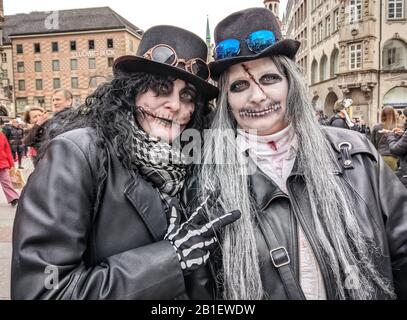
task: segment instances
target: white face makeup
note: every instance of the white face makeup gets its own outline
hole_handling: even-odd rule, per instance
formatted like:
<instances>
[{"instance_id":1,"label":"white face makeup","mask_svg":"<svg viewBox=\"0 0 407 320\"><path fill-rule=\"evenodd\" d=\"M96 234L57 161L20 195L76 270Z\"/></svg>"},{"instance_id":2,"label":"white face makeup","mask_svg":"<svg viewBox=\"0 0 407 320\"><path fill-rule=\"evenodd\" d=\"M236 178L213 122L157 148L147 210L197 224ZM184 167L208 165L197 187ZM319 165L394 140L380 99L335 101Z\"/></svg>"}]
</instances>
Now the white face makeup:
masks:
<instances>
[{"instance_id":1,"label":"white face makeup","mask_svg":"<svg viewBox=\"0 0 407 320\"><path fill-rule=\"evenodd\" d=\"M191 119L195 109L196 91L192 85L188 85L182 80L177 79L173 83L172 90L167 91L163 90L158 94L150 89L145 93L139 94L136 98L136 105L144 109L146 116L138 119L138 121L143 130L151 136L158 138L170 143L186 128Z\"/></svg>"},{"instance_id":2,"label":"white face makeup","mask_svg":"<svg viewBox=\"0 0 407 320\"><path fill-rule=\"evenodd\" d=\"M258 135L269 135L280 131L287 127L288 123L285 119L286 105L288 90L288 83L286 77L280 73L272 60L268 57L233 65L229 68L228 99L229 105L239 127L245 131L256 130Z\"/></svg>"}]
</instances>

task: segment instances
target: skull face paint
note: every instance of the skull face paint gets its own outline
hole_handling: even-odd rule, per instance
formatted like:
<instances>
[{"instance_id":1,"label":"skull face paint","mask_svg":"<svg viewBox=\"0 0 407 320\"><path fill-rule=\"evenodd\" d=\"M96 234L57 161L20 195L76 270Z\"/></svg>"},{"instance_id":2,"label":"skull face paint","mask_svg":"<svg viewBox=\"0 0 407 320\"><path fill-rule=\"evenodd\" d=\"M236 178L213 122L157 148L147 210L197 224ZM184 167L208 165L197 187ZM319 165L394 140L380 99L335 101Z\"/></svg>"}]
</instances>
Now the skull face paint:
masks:
<instances>
[{"instance_id":1,"label":"skull face paint","mask_svg":"<svg viewBox=\"0 0 407 320\"><path fill-rule=\"evenodd\" d=\"M272 60L268 57L259 59L238 64L231 66L228 71L229 76L228 91L228 102L232 112L240 128L246 131L253 130L257 130L257 135L269 135L281 131L289 124L285 118L287 94L288 94L288 82L285 76L280 73Z\"/></svg>"}]
</instances>

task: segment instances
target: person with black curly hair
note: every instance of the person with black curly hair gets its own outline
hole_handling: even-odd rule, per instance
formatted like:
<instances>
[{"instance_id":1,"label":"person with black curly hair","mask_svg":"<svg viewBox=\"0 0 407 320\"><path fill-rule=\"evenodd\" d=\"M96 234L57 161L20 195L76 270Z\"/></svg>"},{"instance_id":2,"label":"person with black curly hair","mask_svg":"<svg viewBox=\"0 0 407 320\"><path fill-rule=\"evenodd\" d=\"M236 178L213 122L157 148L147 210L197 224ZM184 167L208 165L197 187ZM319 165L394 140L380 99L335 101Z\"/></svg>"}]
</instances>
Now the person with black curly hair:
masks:
<instances>
[{"instance_id":1,"label":"person with black curly hair","mask_svg":"<svg viewBox=\"0 0 407 320\"><path fill-rule=\"evenodd\" d=\"M113 65L114 79L98 88L77 110L69 114L62 125L50 130L39 152L37 165L21 197L14 225L11 288L11 299L171 299L187 297L185 278L204 265L216 244L215 232L240 217L238 212L232 212L209 222L199 209L181 224L180 195L190 167L176 141L185 129L202 130L210 100L217 96L218 90L207 81L210 75L206 62L207 46L199 37L186 30L170 26L157 26L145 31L136 56L124 56L117 59Z\"/></svg>"}]
</instances>

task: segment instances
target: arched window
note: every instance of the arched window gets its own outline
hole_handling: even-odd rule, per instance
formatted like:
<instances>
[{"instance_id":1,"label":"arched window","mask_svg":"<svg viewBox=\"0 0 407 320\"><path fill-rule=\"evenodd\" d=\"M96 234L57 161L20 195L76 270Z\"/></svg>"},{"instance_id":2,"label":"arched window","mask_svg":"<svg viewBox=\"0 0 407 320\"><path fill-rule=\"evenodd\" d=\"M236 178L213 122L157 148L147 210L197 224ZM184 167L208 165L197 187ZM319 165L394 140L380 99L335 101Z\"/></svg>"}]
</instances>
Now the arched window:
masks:
<instances>
[{"instance_id":1,"label":"arched window","mask_svg":"<svg viewBox=\"0 0 407 320\"><path fill-rule=\"evenodd\" d=\"M407 107L407 87L403 87L399 86L400 87L395 87L387 92L384 96L383 99L383 105L386 106L391 106L397 108L403 108Z\"/></svg>"},{"instance_id":2,"label":"arched window","mask_svg":"<svg viewBox=\"0 0 407 320\"><path fill-rule=\"evenodd\" d=\"M318 78L318 64L316 60L314 59L312 63L311 70L311 84L313 84L317 82L318 81L317 76Z\"/></svg>"},{"instance_id":3,"label":"arched window","mask_svg":"<svg viewBox=\"0 0 407 320\"><path fill-rule=\"evenodd\" d=\"M339 51L336 47L332 52L331 57L330 72L330 76L331 78L336 77L334 76L338 73L339 57Z\"/></svg>"},{"instance_id":4,"label":"arched window","mask_svg":"<svg viewBox=\"0 0 407 320\"><path fill-rule=\"evenodd\" d=\"M383 69L388 70L407 70L407 45L403 40L393 39L386 42L383 48L383 59L382 63L383 65Z\"/></svg>"},{"instance_id":5,"label":"arched window","mask_svg":"<svg viewBox=\"0 0 407 320\"><path fill-rule=\"evenodd\" d=\"M324 81L324 80L328 79L328 60L326 55L324 54L321 59L320 66L320 81Z\"/></svg>"}]
</instances>

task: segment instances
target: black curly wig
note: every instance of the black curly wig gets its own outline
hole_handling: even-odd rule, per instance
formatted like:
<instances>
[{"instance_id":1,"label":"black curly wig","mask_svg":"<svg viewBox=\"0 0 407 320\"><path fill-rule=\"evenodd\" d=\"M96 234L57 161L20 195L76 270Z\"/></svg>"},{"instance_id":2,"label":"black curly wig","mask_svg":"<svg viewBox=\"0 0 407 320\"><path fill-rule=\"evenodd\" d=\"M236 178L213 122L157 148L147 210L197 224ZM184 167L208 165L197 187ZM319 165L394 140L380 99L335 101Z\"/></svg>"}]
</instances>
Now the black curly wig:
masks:
<instances>
[{"instance_id":1,"label":"black curly wig","mask_svg":"<svg viewBox=\"0 0 407 320\"><path fill-rule=\"evenodd\" d=\"M130 163L132 149L131 144L131 128L128 121L134 116L134 119L144 116L140 109L135 106L135 98L140 93L144 93L151 89L159 96L161 93L171 91L173 86L173 82L177 79L167 75L145 73L141 72L128 75L117 75L113 80L98 87L91 95L87 97L85 103L72 112L62 113L53 120L58 124L55 129L49 130L47 133L39 153L39 159L45 151L47 143L56 136L68 131L80 128L89 127L95 129L97 136L112 143L120 157L122 164L127 168L131 167ZM210 111L209 104L206 98L198 92L195 102L195 109L188 127L196 129L200 131L204 128L204 123L205 115Z\"/></svg>"}]
</instances>

